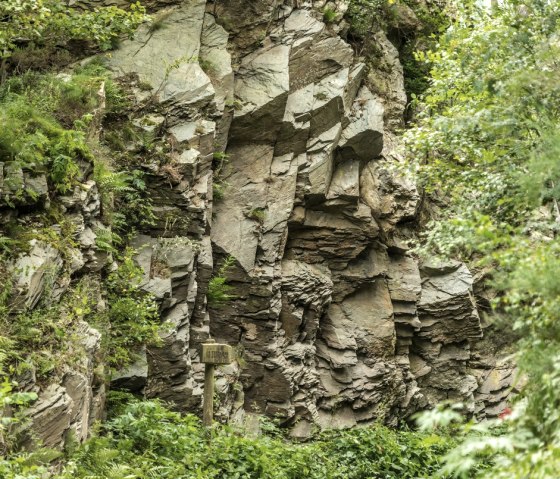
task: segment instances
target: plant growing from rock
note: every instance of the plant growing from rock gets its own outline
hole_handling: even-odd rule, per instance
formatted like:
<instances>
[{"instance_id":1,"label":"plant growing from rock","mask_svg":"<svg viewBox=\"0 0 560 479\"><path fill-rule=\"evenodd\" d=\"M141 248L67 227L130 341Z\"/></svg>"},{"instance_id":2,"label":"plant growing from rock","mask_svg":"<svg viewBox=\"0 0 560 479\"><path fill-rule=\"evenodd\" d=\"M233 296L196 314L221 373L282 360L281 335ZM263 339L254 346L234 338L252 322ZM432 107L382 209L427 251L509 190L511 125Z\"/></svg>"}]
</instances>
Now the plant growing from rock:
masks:
<instances>
[{"instance_id":1,"label":"plant growing from rock","mask_svg":"<svg viewBox=\"0 0 560 479\"><path fill-rule=\"evenodd\" d=\"M94 321L99 324L106 333L103 338L106 354L106 359L109 366L115 368L123 367L135 359L133 351L145 344L159 344L160 340L158 334L160 324L159 315L159 308L153 297L144 291L141 286L144 280L143 271L135 263L133 259L133 250L127 249L120 262L118 269L109 274L104 284L107 291L107 310L95 317Z\"/></svg>"},{"instance_id":2,"label":"plant growing from rock","mask_svg":"<svg viewBox=\"0 0 560 479\"><path fill-rule=\"evenodd\" d=\"M3 199L13 204L17 202L25 202L24 185L17 180L19 171L33 171L34 175L46 175L51 187L58 193L68 193L82 177L80 163L92 163L93 156L83 127L87 125L87 117L90 111L95 105L94 91L98 85L97 77L86 82L84 77L72 77L67 81L51 75L40 75L31 73L24 76L11 79L0 87L0 155L15 179Z\"/></svg>"},{"instance_id":3,"label":"plant growing from rock","mask_svg":"<svg viewBox=\"0 0 560 479\"><path fill-rule=\"evenodd\" d=\"M219 307L236 297L230 293L233 291L233 287L227 284L227 273L235 265L235 258L232 256L228 256L224 261L222 265L218 270L216 274L213 275L209 282L207 294L207 299L210 306L215 307Z\"/></svg>"},{"instance_id":4,"label":"plant growing from rock","mask_svg":"<svg viewBox=\"0 0 560 479\"><path fill-rule=\"evenodd\" d=\"M266 212L264 208L254 208L248 213L248 217L256 221L261 225L263 225L265 221L266 217Z\"/></svg>"},{"instance_id":5,"label":"plant growing from rock","mask_svg":"<svg viewBox=\"0 0 560 479\"><path fill-rule=\"evenodd\" d=\"M165 22L173 12L172 8L167 10L161 10L151 17L149 24L149 31L151 34L164 28L165 28Z\"/></svg>"},{"instance_id":6,"label":"plant growing from rock","mask_svg":"<svg viewBox=\"0 0 560 479\"><path fill-rule=\"evenodd\" d=\"M337 11L330 7L327 7L323 9L323 22L327 24L333 23L337 16Z\"/></svg>"},{"instance_id":7,"label":"plant growing from rock","mask_svg":"<svg viewBox=\"0 0 560 479\"><path fill-rule=\"evenodd\" d=\"M213 181L212 188L212 197L214 202L218 202L222 200L225 196L225 190L227 187L227 183L219 181L217 179Z\"/></svg>"},{"instance_id":8,"label":"plant growing from rock","mask_svg":"<svg viewBox=\"0 0 560 479\"><path fill-rule=\"evenodd\" d=\"M14 385L5 375L0 385L0 458L8 454L13 452L17 444L17 440L15 428L24 425L26 421L24 414L24 408L34 402L38 397L35 392L20 392L14 391ZM3 366L0 360L0 368ZM0 352L2 347L0 342ZM4 374L7 372L0 370Z\"/></svg>"}]
</instances>

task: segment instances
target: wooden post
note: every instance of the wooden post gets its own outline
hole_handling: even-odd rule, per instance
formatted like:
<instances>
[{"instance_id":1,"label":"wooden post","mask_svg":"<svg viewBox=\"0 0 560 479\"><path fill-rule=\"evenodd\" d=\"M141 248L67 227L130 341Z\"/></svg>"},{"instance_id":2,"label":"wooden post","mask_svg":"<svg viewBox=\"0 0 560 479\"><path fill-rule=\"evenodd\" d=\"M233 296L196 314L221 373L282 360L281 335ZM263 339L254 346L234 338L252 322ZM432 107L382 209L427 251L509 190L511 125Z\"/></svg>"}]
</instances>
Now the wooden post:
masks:
<instances>
[{"instance_id":1,"label":"wooden post","mask_svg":"<svg viewBox=\"0 0 560 479\"><path fill-rule=\"evenodd\" d=\"M234 359L233 350L231 346L224 344L216 344L214 340L210 338L202 345L201 358L201 362L205 364L205 374L203 400L203 426L210 427L213 420L214 377L215 364L230 364Z\"/></svg>"},{"instance_id":2,"label":"wooden post","mask_svg":"<svg viewBox=\"0 0 560 479\"><path fill-rule=\"evenodd\" d=\"M205 366L204 386L203 401L203 425L206 427L210 427L212 423L213 419L213 407L214 385L214 375L215 365L208 362Z\"/></svg>"}]
</instances>

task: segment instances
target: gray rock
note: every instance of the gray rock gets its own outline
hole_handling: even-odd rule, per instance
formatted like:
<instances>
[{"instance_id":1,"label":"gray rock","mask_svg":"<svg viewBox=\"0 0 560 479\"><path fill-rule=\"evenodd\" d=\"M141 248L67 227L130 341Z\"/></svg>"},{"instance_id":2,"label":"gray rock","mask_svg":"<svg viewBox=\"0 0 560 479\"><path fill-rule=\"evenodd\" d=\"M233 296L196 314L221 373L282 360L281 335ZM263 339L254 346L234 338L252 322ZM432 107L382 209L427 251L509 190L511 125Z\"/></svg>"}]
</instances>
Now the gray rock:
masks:
<instances>
[{"instance_id":1,"label":"gray rock","mask_svg":"<svg viewBox=\"0 0 560 479\"><path fill-rule=\"evenodd\" d=\"M73 432L74 438L81 442L87 438L94 420L99 419L97 404L102 408L104 401L104 396L99 389L94 388L95 383L94 372L100 347L101 336L99 332L82 321L76 329L77 340L84 349L85 355L82 359L82 364L76 369L68 368L62 377L59 384L53 383L38 392L38 399L25 413L32 426L24 432L24 445L30 447L39 444L44 447L59 448L63 445L69 433Z\"/></svg>"},{"instance_id":2,"label":"gray rock","mask_svg":"<svg viewBox=\"0 0 560 479\"><path fill-rule=\"evenodd\" d=\"M288 65L290 48L284 45L277 45L263 48L243 58L240 68L236 75L235 86L235 101L238 106L235 110L233 120L230 130L230 141L260 141L273 143L276 133L281 125L284 110L287 100L289 88L289 82Z\"/></svg>"},{"instance_id":3,"label":"gray rock","mask_svg":"<svg viewBox=\"0 0 560 479\"><path fill-rule=\"evenodd\" d=\"M420 319L422 323L421 337L429 337L433 341L440 341L446 343L456 342L469 338L480 338L482 334L480 322L472 294L472 275L463 264L458 270L444 275L426 277L423 281L422 292L418 305Z\"/></svg>"},{"instance_id":4,"label":"gray rock","mask_svg":"<svg viewBox=\"0 0 560 479\"><path fill-rule=\"evenodd\" d=\"M215 97L215 101L218 111L223 111L227 104L233 104L234 80L234 76L231 64L231 56L227 49L229 33L226 30L216 23L214 16L207 13L204 18L203 30L202 31L200 53L200 63L212 82L216 93Z\"/></svg>"},{"instance_id":5,"label":"gray rock","mask_svg":"<svg viewBox=\"0 0 560 479\"><path fill-rule=\"evenodd\" d=\"M367 84L374 94L380 97L384 100L386 117L389 128L393 129L402 126L403 122L403 114L406 106L407 100L404 84L404 78L402 66L400 62L398 49L393 45L384 32L378 31L373 36L376 48L379 52L379 61L377 68L371 69L368 73Z\"/></svg>"},{"instance_id":6,"label":"gray rock","mask_svg":"<svg viewBox=\"0 0 560 479\"><path fill-rule=\"evenodd\" d=\"M410 256L392 256L389 264L388 281L388 285L392 301L404 301L412 303L416 303L420 297L422 289L420 274L416 261Z\"/></svg>"},{"instance_id":7,"label":"gray rock","mask_svg":"<svg viewBox=\"0 0 560 479\"><path fill-rule=\"evenodd\" d=\"M125 41L118 50L112 53L107 62L116 75L138 74L140 81L151 86L152 92L161 102L180 112L187 112L191 109L207 106L213 99L215 91L210 80L198 63L200 51L200 41L205 11L205 0L194 0L184 3L163 20L164 27L151 32L148 26L141 26L137 32L134 40Z\"/></svg>"},{"instance_id":8,"label":"gray rock","mask_svg":"<svg viewBox=\"0 0 560 479\"><path fill-rule=\"evenodd\" d=\"M190 122L182 122L171 128L169 131L175 141L180 144L185 144L189 148L198 150L201 154L206 155L212 153L214 149L213 145L215 128L216 126L215 122L202 119Z\"/></svg>"},{"instance_id":9,"label":"gray rock","mask_svg":"<svg viewBox=\"0 0 560 479\"><path fill-rule=\"evenodd\" d=\"M26 194L33 198L35 198L35 202L41 202L45 201L48 197L48 187L46 175L31 175L24 171L24 178L25 190Z\"/></svg>"},{"instance_id":10,"label":"gray rock","mask_svg":"<svg viewBox=\"0 0 560 479\"><path fill-rule=\"evenodd\" d=\"M25 412L31 422L32 426L29 432L32 436L28 437L25 441L26 445L34 444L37 439L41 441L42 445L46 447L54 447L58 446L64 442L65 435L69 428L71 423L72 409L72 399L60 385L52 384L42 393L39 400Z\"/></svg>"},{"instance_id":11,"label":"gray rock","mask_svg":"<svg viewBox=\"0 0 560 479\"><path fill-rule=\"evenodd\" d=\"M339 153L343 159L356 159L366 162L378 157L383 148L383 136L384 124L383 120L384 112L384 108L380 101L374 97L366 87L362 87L353 105L349 124L344 130L339 145Z\"/></svg>"},{"instance_id":12,"label":"gray rock","mask_svg":"<svg viewBox=\"0 0 560 479\"><path fill-rule=\"evenodd\" d=\"M389 172L386 168L386 163L374 160L367 163L361 172L360 183L360 189L362 201L369 206L374 217L378 220L384 231L391 234L395 229L395 225L401 222L414 219L418 206L420 198L416 187L410 178Z\"/></svg>"},{"instance_id":13,"label":"gray rock","mask_svg":"<svg viewBox=\"0 0 560 479\"><path fill-rule=\"evenodd\" d=\"M148 374L148 365L145 348L139 354L139 358L132 364L126 368L115 373L111 378L111 389L125 390L136 393L142 393L146 385Z\"/></svg>"},{"instance_id":14,"label":"gray rock","mask_svg":"<svg viewBox=\"0 0 560 479\"><path fill-rule=\"evenodd\" d=\"M297 10L286 21L287 28L297 29L299 25L305 25L305 30L301 31L305 36L295 39L293 48L290 58L289 72L291 89L298 89L310 83L314 83L338 70L349 67L352 63L353 53L349 45L339 38L324 34L318 34L320 28L324 26L319 22L315 23L308 16L307 12L303 13ZM294 21L290 20L295 16Z\"/></svg>"},{"instance_id":15,"label":"gray rock","mask_svg":"<svg viewBox=\"0 0 560 479\"><path fill-rule=\"evenodd\" d=\"M212 227L212 241L229 254L233 255L245 270L249 271L254 267L259 243L258 236L262 219L266 218L267 198L263 180L269 175L272 162L273 146L248 144L250 145L236 147L228 150L230 157L227 169L224 173L224 179L229 185L223 200L216 205L214 210L215 216Z\"/></svg>"},{"instance_id":16,"label":"gray rock","mask_svg":"<svg viewBox=\"0 0 560 479\"><path fill-rule=\"evenodd\" d=\"M162 345L148 347L141 361L115 376L111 385L171 401L179 411L200 411L204 366L200 363L199 344L210 336L238 347L243 359L218 371L216 385L220 400L217 417L242 422L246 413L274 415L293 426L292 435L306 438L314 424L324 427L349 427L381 420L389 424L444 399L464 400L480 417L490 417L503 407L513 384L513 363L495 359L506 354L497 341L479 340L482 332L473 297L471 276L465 265L425 262L419 272L417 259L408 250L416 235L416 218L420 197L413 181L393 168L401 161L395 129L402 124L406 97L397 49L382 32L373 32L377 58L366 67L336 33L344 30L344 22L324 26L315 10L334 5L342 15L346 1L291 2L236 0L210 3L191 0L163 12L161 29L141 28L133 41L125 41L107 62L116 76L126 75L133 85L136 107L131 119L137 129L153 133L167 142L165 164L144 165L156 223L132 241L136 262L144 271L143 288L157 296L165 326L160 333ZM32 417L40 436L57 447L71 431L84 440L93 420L102 416L105 388L95 369L100 334L81 329L86 352L79 370L69 370L41 393ZM113 260L96 247L96 232L102 228L100 196L94 181L87 181L64 196L56 195L75 228L79 247L65 258L72 274L95 272ZM21 296L34 305L45 289L47 263L61 264L56 252L41 251L36 265L29 254L30 274L21 274ZM234 298L218 306L206 300L211 277L225 273ZM1 188L7 192L6 175L22 185L31 178L27 171L7 171L4 164ZM52 296L56 300L70 280L58 281ZM35 190L46 199L45 182L37 176ZM214 151L227 154L220 168L213 164ZM32 371L23 380L28 391L36 387ZM175 0L153 0L149 7L170 6ZM228 256L235 258L227 272L217 272ZM405 16L401 25L408 30L415 28L412 17ZM224 195L219 199L213 191L218 176ZM2 220L26 219L2 213Z\"/></svg>"},{"instance_id":17,"label":"gray rock","mask_svg":"<svg viewBox=\"0 0 560 479\"><path fill-rule=\"evenodd\" d=\"M337 199L345 200L353 203L357 203L359 196L359 161L351 159L341 162L336 168L332 178L327 196L328 200Z\"/></svg>"},{"instance_id":18,"label":"gray rock","mask_svg":"<svg viewBox=\"0 0 560 479\"><path fill-rule=\"evenodd\" d=\"M53 280L62 266L62 258L60 252L50 245L46 243L34 239L30 241L31 249L29 253L21 256L16 260L14 267L14 271L16 275L15 286L19 300L26 308L32 308L37 305L43 294L47 286L53 286L48 282Z\"/></svg>"}]
</instances>

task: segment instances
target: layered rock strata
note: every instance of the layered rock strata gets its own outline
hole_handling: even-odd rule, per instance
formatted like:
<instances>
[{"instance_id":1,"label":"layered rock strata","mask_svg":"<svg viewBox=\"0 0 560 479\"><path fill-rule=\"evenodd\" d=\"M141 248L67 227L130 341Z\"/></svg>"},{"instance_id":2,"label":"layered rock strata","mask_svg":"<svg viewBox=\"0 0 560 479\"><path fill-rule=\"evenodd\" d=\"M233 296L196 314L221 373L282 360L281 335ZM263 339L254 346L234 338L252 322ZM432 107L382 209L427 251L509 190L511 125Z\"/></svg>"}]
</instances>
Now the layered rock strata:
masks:
<instances>
[{"instance_id":1,"label":"layered rock strata","mask_svg":"<svg viewBox=\"0 0 560 479\"><path fill-rule=\"evenodd\" d=\"M201 404L203 368L199 361L199 345L210 336L236 347L238 362L218 370L219 417L241 420L248 411L280 418L295 436L308 436L314 423L322 427L347 427L379 420L392 424L444 399L462 400L480 415L496 416L503 408L513 380L512 364L501 361L491 342L480 342L483 333L472 290L473 277L463 264L421 265L410 251L420 197L412 181L393 170L400 159L395 128L401 124L406 100L398 52L381 30L373 36L383 57L383 71L361 62L350 45L338 35L339 25L326 26L310 2L268 0L212 2L189 0L169 8L159 29L141 28L134 40L126 41L107 60L116 78L134 78L133 88L139 108L134 123L140 130L154 132L171 147L166 165L144 164L157 222L134 240L137 261L144 271L144 288L157 298L166 324L162 345L145 349L142 361L115 376L113 385L172 402L181 411L197 411ZM91 379L69 377L66 384L45 390L34 413L36 429L52 444L62 437L40 411L66 418L62 428L88 423L96 396L79 390ZM232 300L220 303L207 301L208 285L217 274L226 274ZM29 291L26 301L33 303L40 278L32 275L20 278ZM104 259L91 252L77 268L102 266ZM82 251L92 251L87 235L89 219L84 226ZM43 261L56 261L45 251ZM33 254L23 260L34 264Z\"/></svg>"}]
</instances>

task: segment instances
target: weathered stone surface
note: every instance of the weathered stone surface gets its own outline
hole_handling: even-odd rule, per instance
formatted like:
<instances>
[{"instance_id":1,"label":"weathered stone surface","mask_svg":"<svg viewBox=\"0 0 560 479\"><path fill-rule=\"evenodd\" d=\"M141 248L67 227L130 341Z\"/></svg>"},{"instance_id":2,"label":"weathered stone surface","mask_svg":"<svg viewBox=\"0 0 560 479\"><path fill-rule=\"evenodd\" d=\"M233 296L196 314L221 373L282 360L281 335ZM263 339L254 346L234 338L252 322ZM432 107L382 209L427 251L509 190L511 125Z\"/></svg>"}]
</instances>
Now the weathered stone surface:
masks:
<instances>
[{"instance_id":1,"label":"weathered stone surface","mask_svg":"<svg viewBox=\"0 0 560 479\"><path fill-rule=\"evenodd\" d=\"M302 13L296 10L286 21L286 29L297 29L298 25L304 24L309 26L308 30L300 33L307 34L301 38L296 38L293 47L289 68L291 89L298 89L310 83L314 83L338 70L348 67L352 64L353 54L351 47L339 38L328 35L316 35L317 30L321 27L313 25L313 21L307 17L308 13Z\"/></svg>"},{"instance_id":2,"label":"weathered stone surface","mask_svg":"<svg viewBox=\"0 0 560 479\"><path fill-rule=\"evenodd\" d=\"M224 199L215 206L215 217L212 230L212 241L225 251L234 256L248 272L254 267L256 258L259 232L261 228L261 222L266 218L267 200L264 178L269 176L272 162L273 146L250 144L228 149L229 163L223 177L228 185Z\"/></svg>"},{"instance_id":3,"label":"weathered stone surface","mask_svg":"<svg viewBox=\"0 0 560 479\"><path fill-rule=\"evenodd\" d=\"M138 353L138 358L135 362L124 369L117 371L111 378L111 388L118 390L126 390L135 393L142 393L146 384L148 375L148 365L145 348Z\"/></svg>"},{"instance_id":4,"label":"weathered stone surface","mask_svg":"<svg viewBox=\"0 0 560 479\"><path fill-rule=\"evenodd\" d=\"M60 445L64 440L65 434L70 427L71 419L71 406L72 400L63 387L53 384L46 389L41 396L40 400L26 412L32 421L32 431L35 436L40 438L45 447L52 447ZM28 441L32 443L33 439L30 437Z\"/></svg>"},{"instance_id":5,"label":"weathered stone surface","mask_svg":"<svg viewBox=\"0 0 560 479\"><path fill-rule=\"evenodd\" d=\"M218 369L215 389L220 398L217 417L243 424L245 413L278 416L297 438L310 434L314 424L324 427L347 427L382 420L389 424L444 399L461 400L480 417L498 415L517 386L512 361L497 359L507 351L494 336L480 341L482 330L473 296L471 275L464 264L426 262L420 266L408 247L416 237L420 196L413 181L392 168L401 160L395 129L402 125L406 97L398 52L383 32L373 32L377 58L366 67L338 35L344 24L325 26L317 9L334 5L341 14L347 2L301 2L274 0L229 0L225 2L154 0L149 7L174 6L162 15L162 28L142 27L133 41L127 41L107 60L112 71L131 82L136 104L130 120L138 131L157 135L162 159L152 163L139 157L156 220L132 241L136 261L144 273L142 287L156 297L163 322L160 345L147 347L138 362L114 375L111 386L170 401L180 411L200 411L204 371L199 346L210 337L235 347L239 360ZM93 419L102 416L105 386L93 371L99 336L85 330L87 360L79 370L68 370L55 384L43 389L31 412L35 428L48 445L59 446L70 430L83 440ZM76 247L64 257L71 275L96 274L105 267L115 268L112 257L97 247L99 233L106 228L101 220L101 199L94 180L87 177L71 193L56 197L75 229ZM61 266L61 255L46 245L33 245L30 254L20 258L18 281L22 305L35 306L46 288L45 271ZM0 187L5 191L7 174L29 186L45 200L50 199L42 176L30 177L29 172L0 165ZM212 277L225 276L232 298L219 304L208 294ZM57 300L71 280L67 278L55 286L52 297ZM36 387L32 370L21 380L28 391ZM407 31L414 28L413 17L399 20ZM15 220L0 208L0 219Z\"/></svg>"},{"instance_id":6,"label":"weathered stone surface","mask_svg":"<svg viewBox=\"0 0 560 479\"><path fill-rule=\"evenodd\" d=\"M388 279L388 285L392 301L416 303L420 297L422 290L420 274L417 263L413 257L406 255L398 256L391 256L389 264Z\"/></svg>"},{"instance_id":7,"label":"weathered stone surface","mask_svg":"<svg viewBox=\"0 0 560 479\"><path fill-rule=\"evenodd\" d=\"M382 162L374 160L369 162L363 169L360 179L361 199L371 208L372 214L379 222L387 233L393 232L395 225L403 221L412 220L415 216L420 198L415 185L410 179L387 171Z\"/></svg>"},{"instance_id":8,"label":"weathered stone surface","mask_svg":"<svg viewBox=\"0 0 560 479\"><path fill-rule=\"evenodd\" d=\"M377 67L369 71L366 83L373 93L383 99L385 106L385 115L387 123L390 129L403 125L403 115L407 102L407 98L404 86L404 75L397 48L393 45L384 32L380 31L374 34L373 38L379 54L379 58Z\"/></svg>"},{"instance_id":9,"label":"weathered stone surface","mask_svg":"<svg viewBox=\"0 0 560 479\"><path fill-rule=\"evenodd\" d=\"M374 97L366 87L362 87L353 105L349 124L344 130L338 147L340 156L344 159L356 159L366 162L371 160L380 155L383 148L383 136L384 124L383 120L384 112L384 108L380 101Z\"/></svg>"},{"instance_id":10,"label":"weathered stone surface","mask_svg":"<svg viewBox=\"0 0 560 479\"><path fill-rule=\"evenodd\" d=\"M60 252L50 245L34 239L30 241L31 250L28 255L23 255L17 260L13 269L17 277L15 286L18 291L18 295L26 308L33 308L39 301L46 287L51 285L47 285L48 278L55 276L57 272L62 266L62 258Z\"/></svg>"},{"instance_id":11,"label":"weathered stone surface","mask_svg":"<svg viewBox=\"0 0 560 479\"><path fill-rule=\"evenodd\" d=\"M244 58L236 76L234 101L238 102L239 106L235 111L230 133L230 141L263 141L272 143L276 133L281 125L284 110L287 100L289 88L288 62L290 50L288 46L280 45L274 45L257 51Z\"/></svg>"},{"instance_id":12,"label":"weathered stone surface","mask_svg":"<svg viewBox=\"0 0 560 479\"><path fill-rule=\"evenodd\" d=\"M336 168L332 178L327 196L328 200L336 199L349 201L357 204L359 197L359 161L351 159L339 164Z\"/></svg>"},{"instance_id":13,"label":"weathered stone surface","mask_svg":"<svg viewBox=\"0 0 560 479\"><path fill-rule=\"evenodd\" d=\"M231 56L227 49L228 39L229 35L226 30L216 23L214 16L207 13L204 18L203 30L202 31L200 53L200 63L203 68L211 80L215 90L215 96L214 100L218 111L223 111L226 105L233 102L234 80L233 70L231 64Z\"/></svg>"},{"instance_id":14,"label":"weathered stone surface","mask_svg":"<svg viewBox=\"0 0 560 479\"><path fill-rule=\"evenodd\" d=\"M205 11L205 0L194 0L185 2L164 19L164 27L151 32L148 25L140 27L133 40L125 41L119 49L111 54L108 63L116 75L137 74L141 82L151 87L152 93L163 103L183 113L188 113L191 109L205 107L213 100L215 91L209 78L198 63L200 52L200 41Z\"/></svg>"},{"instance_id":15,"label":"weathered stone surface","mask_svg":"<svg viewBox=\"0 0 560 479\"><path fill-rule=\"evenodd\" d=\"M437 276L428 276L423 279L421 296L418 303L419 315L422 325L419 336L443 343L450 343L472 338L480 338L482 334L480 322L472 293L472 276L464 264L456 270L450 273Z\"/></svg>"},{"instance_id":16,"label":"weathered stone surface","mask_svg":"<svg viewBox=\"0 0 560 479\"><path fill-rule=\"evenodd\" d=\"M28 446L39 444L45 447L58 448L64 444L68 434L72 432L75 439L79 441L85 440L89 433L89 429L93 422L101 418L101 414L105 398L103 388L98 387L94 371L97 364L97 356L99 352L101 337L100 333L82 322L76 330L76 334L85 352L82 363L74 369L68 367L61 378L60 384L53 383L41 390L34 384L34 388L38 391L38 399L25 413L31 424L31 428L24 432L24 443Z\"/></svg>"}]
</instances>

